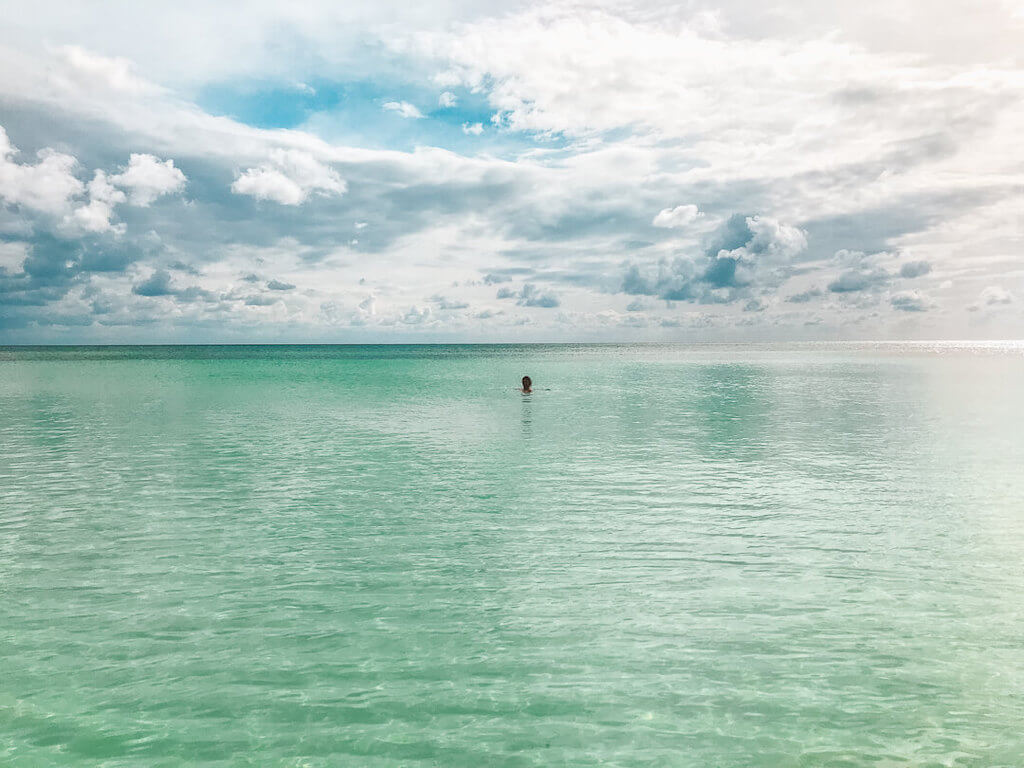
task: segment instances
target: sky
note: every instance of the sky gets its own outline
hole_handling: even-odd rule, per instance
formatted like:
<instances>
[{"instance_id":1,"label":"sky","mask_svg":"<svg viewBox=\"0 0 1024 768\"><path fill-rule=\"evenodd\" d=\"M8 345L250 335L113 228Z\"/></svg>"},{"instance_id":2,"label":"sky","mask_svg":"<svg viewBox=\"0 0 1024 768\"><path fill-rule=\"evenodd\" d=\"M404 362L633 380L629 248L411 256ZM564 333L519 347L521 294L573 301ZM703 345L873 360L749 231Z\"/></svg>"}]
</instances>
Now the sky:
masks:
<instances>
[{"instance_id":1,"label":"sky","mask_svg":"<svg viewBox=\"0 0 1024 768\"><path fill-rule=\"evenodd\" d=\"M1022 338L1024 329L1024 0L864 0L854 3L728 1L535 3L458 0L320 2L70 2L6 0L0 13L0 343L665 341Z\"/></svg>"}]
</instances>

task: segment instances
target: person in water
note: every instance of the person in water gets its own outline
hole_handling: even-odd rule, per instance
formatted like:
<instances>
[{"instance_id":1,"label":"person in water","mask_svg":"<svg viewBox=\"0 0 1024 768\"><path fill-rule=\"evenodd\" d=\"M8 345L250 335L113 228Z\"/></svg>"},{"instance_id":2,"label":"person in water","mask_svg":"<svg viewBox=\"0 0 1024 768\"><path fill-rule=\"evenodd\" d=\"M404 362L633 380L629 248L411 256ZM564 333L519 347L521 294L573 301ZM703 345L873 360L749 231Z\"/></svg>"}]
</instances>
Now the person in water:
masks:
<instances>
[{"instance_id":1,"label":"person in water","mask_svg":"<svg viewBox=\"0 0 1024 768\"><path fill-rule=\"evenodd\" d=\"M532 379L528 376L523 376L521 383L522 383L521 392L525 394L529 394L532 393Z\"/></svg>"}]
</instances>

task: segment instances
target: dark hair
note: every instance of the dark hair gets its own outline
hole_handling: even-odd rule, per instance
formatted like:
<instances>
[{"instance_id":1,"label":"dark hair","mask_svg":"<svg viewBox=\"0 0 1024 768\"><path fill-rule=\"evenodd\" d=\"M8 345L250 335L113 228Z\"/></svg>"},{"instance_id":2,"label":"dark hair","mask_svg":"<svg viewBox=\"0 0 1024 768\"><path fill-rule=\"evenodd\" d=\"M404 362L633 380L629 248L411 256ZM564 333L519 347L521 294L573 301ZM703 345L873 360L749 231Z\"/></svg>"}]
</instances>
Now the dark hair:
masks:
<instances>
[{"instance_id":1,"label":"dark hair","mask_svg":"<svg viewBox=\"0 0 1024 768\"><path fill-rule=\"evenodd\" d=\"M528 376L524 376L522 379L522 384L524 389L530 388L532 385L532 379Z\"/></svg>"}]
</instances>

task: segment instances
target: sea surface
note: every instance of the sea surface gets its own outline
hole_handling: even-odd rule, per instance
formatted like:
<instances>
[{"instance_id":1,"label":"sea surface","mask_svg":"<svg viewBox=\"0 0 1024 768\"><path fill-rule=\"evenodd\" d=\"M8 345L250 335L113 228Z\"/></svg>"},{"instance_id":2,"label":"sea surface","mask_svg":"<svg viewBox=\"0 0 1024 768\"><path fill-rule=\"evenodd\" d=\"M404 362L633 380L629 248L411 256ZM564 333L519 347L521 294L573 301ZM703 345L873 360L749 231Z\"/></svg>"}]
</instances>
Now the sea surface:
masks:
<instances>
[{"instance_id":1,"label":"sea surface","mask_svg":"<svg viewBox=\"0 0 1024 768\"><path fill-rule=\"evenodd\" d=\"M0 348L0 765L10 768L57 766L986 766L1024 766L1024 343L948 344L88 347ZM525 373L539 389L526 397L514 389Z\"/></svg>"}]
</instances>

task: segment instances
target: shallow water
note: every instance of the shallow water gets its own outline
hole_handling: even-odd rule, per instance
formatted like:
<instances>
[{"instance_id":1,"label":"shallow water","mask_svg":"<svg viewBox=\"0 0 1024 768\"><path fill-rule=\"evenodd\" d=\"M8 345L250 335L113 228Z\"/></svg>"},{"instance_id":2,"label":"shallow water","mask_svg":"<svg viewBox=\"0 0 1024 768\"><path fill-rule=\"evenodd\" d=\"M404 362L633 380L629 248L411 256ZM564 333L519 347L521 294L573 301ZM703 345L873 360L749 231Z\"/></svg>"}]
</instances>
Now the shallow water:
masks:
<instances>
[{"instance_id":1,"label":"shallow water","mask_svg":"<svg viewBox=\"0 0 1024 768\"><path fill-rule=\"evenodd\" d=\"M318 766L338 765L1021 766L1024 751L1024 345L885 345L0 348L0 764L7 766ZM512 389L526 372L542 390L525 397Z\"/></svg>"}]
</instances>

